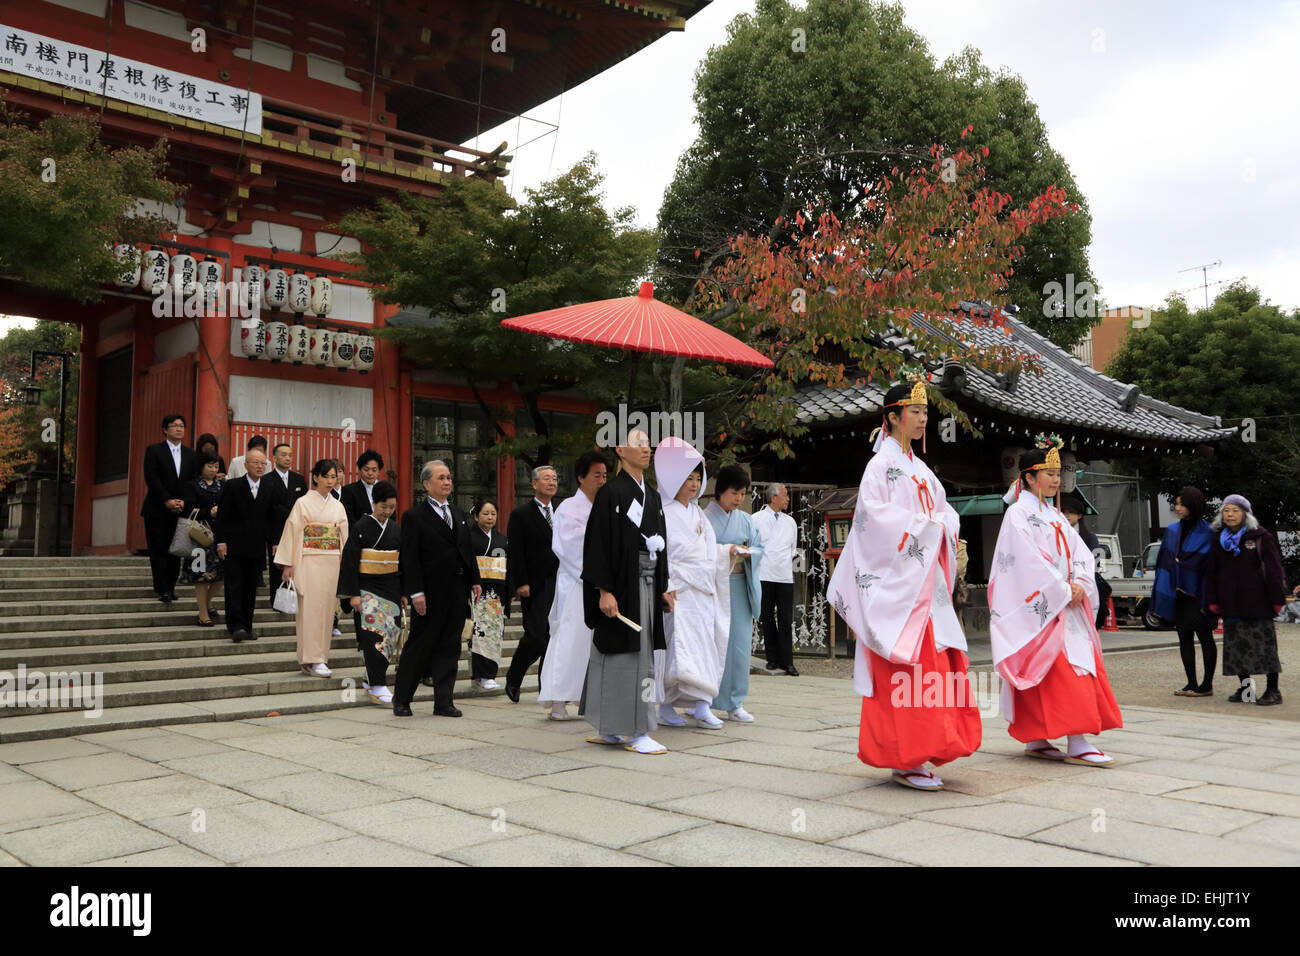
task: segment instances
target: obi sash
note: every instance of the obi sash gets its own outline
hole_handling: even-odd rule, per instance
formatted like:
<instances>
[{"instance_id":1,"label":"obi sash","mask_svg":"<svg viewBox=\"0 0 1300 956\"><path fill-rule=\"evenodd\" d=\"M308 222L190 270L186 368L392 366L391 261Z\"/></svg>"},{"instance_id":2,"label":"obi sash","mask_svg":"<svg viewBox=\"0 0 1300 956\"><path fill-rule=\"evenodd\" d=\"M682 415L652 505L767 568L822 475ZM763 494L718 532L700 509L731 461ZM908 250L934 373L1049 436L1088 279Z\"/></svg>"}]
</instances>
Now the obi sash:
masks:
<instances>
[{"instance_id":1,"label":"obi sash","mask_svg":"<svg viewBox=\"0 0 1300 956\"><path fill-rule=\"evenodd\" d=\"M309 523L304 525L303 532L303 547L304 551L328 552L341 550L340 530L337 524Z\"/></svg>"},{"instance_id":2,"label":"obi sash","mask_svg":"<svg viewBox=\"0 0 1300 956\"><path fill-rule=\"evenodd\" d=\"M359 570L360 575L386 575L398 573L399 569L399 552L395 550L381 550L369 548L362 548L360 557Z\"/></svg>"},{"instance_id":3,"label":"obi sash","mask_svg":"<svg viewBox=\"0 0 1300 956\"><path fill-rule=\"evenodd\" d=\"M484 580L506 580L507 574L507 559L503 556L478 556L477 561L480 578Z\"/></svg>"}]
</instances>

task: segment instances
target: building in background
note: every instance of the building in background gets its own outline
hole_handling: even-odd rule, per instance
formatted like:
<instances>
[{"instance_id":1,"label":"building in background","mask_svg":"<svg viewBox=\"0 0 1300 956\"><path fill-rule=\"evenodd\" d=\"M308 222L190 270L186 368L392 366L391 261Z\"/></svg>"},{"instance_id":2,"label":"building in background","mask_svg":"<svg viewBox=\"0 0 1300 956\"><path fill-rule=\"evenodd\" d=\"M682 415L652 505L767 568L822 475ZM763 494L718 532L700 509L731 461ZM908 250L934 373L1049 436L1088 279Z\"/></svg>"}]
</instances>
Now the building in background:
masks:
<instances>
[{"instance_id":1,"label":"building in background","mask_svg":"<svg viewBox=\"0 0 1300 956\"><path fill-rule=\"evenodd\" d=\"M1103 372L1130 332L1144 327L1148 318L1146 308L1135 306L1105 309L1098 324L1089 330L1081 341L1072 349L1072 353L1081 361L1099 372Z\"/></svg>"},{"instance_id":2,"label":"building in background","mask_svg":"<svg viewBox=\"0 0 1300 956\"><path fill-rule=\"evenodd\" d=\"M459 145L607 69L662 36L679 29L709 1L479 0L263 0L255 4L226 0L31 0L1 12L0 90L8 103L34 117L83 112L102 117L102 138L111 145L169 143L167 177L185 187L184 204L153 209L173 225L150 250L138 277L129 269L98 305L78 306L0 281L0 312L76 323L83 331L72 553L136 552L146 546L138 513L145 491L140 464L165 412L187 416L187 443L206 432L215 435L228 462L255 433L293 444L298 471L322 457L339 458L352 481L358 452L373 446L395 470L403 502L416 496L418 464L433 456L454 461L460 505L476 494L495 493L508 515L516 488L529 488L514 462L481 456L494 432L469 389L434 370L414 370L393 345L373 336L399 309L378 304L335 256L359 249L355 239L329 231L347 210L402 192L436 196L450 178L472 177L498 183L508 170L507 144L484 150ZM161 277L184 286L237 282L264 292L258 318L241 317L233 303L208 302L198 315L161 307L154 285ZM543 408L557 419L593 411L570 394L544 399ZM511 388L485 388L484 401L519 407Z\"/></svg>"}]
</instances>

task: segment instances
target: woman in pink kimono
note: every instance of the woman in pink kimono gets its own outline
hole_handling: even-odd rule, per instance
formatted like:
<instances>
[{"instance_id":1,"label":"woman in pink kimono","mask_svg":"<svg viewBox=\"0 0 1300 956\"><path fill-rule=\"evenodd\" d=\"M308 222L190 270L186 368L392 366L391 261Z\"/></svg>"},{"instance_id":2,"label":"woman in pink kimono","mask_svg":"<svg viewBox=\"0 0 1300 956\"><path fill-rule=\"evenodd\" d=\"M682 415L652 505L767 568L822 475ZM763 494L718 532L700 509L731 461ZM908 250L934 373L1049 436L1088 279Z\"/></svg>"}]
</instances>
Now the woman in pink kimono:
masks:
<instances>
[{"instance_id":1,"label":"woman in pink kimono","mask_svg":"<svg viewBox=\"0 0 1300 956\"><path fill-rule=\"evenodd\" d=\"M913 452L911 443L924 437L928 416L926 385L919 377L913 383L896 385L885 394L882 410L886 418L861 482L852 526L828 589L828 598L857 638L853 686L863 698L858 757L871 766L891 769L894 782L928 792L943 788L942 780L922 765L928 761L937 766L976 751L983 733L976 696L967 677L966 639L951 600L955 579L958 518L935 474Z\"/></svg>"},{"instance_id":2,"label":"woman in pink kimono","mask_svg":"<svg viewBox=\"0 0 1300 956\"><path fill-rule=\"evenodd\" d=\"M989 586L991 644L995 668L1003 680L1002 707L1012 737L1025 743L1027 756L1089 766L1109 766L1114 759L1094 748L1084 735L1122 726L1121 714L1108 683L1095 626L1095 609L1098 599L1094 557L1075 530L1050 500L1060 494L1060 438L1041 438L1040 446L1021 455L1019 480L1007 496L1011 503L1000 528ZM1068 737L1067 752L1054 747L1051 738Z\"/></svg>"},{"instance_id":3,"label":"woman in pink kimono","mask_svg":"<svg viewBox=\"0 0 1300 956\"><path fill-rule=\"evenodd\" d=\"M338 581L342 550L348 535L348 520L342 503L331 495L338 473L334 461L323 459L316 463L311 473L313 489L295 502L286 521L275 555L276 563L284 566L283 581L293 581L298 597L296 624L298 660L303 672L326 679L332 674L327 664L338 597Z\"/></svg>"}]
</instances>

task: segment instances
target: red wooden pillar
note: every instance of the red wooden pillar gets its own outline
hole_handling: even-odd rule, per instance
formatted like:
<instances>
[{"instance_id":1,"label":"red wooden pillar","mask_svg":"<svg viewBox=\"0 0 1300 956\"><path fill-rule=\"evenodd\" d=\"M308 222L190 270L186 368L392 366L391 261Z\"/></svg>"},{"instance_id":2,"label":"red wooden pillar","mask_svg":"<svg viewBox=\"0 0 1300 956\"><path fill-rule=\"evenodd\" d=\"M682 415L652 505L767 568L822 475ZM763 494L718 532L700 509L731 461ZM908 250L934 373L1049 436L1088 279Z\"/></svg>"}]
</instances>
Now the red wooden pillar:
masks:
<instances>
[{"instance_id":1,"label":"red wooden pillar","mask_svg":"<svg viewBox=\"0 0 1300 956\"><path fill-rule=\"evenodd\" d=\"M243 452L230 447L228 404L231 362L230 351L231 317L218 311L206 309L199 320L199 347L197 351L197 372L195 382L195 421L190 439L191 443L201 434L210 433L217 438L219 451L228 462ZM224 282L232 282L234 269L243 265L242 260L236 263L233 255L225 264ZM230 251L231 243L210 240L214 246L225 245L224 251ZM235 312L228 302L227 309Z\"/></svg>"},{"instance_id":2,"label":"red wooden pillar","mask_svg":"<svg viewBox=\"0 0 1300 956\"><path fill-rule=\"evenodd\" d=\"M415 482L415 464L413 460L412 435L413 425L413 401L411 371L403 368L399 373L398 404L399 402L398 417L399 424L398 439L399 481L398 485L399 499L404 508L413 504L416 489Z\"/></svg>"},{"instance_id":3,"label":"red wooden pillar","mask_svg":"<svg viewBox=\"0 0 1300 956\"><path fill-rule=\"evenodd\" d=\"M75 491L70 555L87 554L90 546L93 515L92 491L95 473L95 450L97 430L97 394L98 360L96 353L99 339L99 315L87 314L82 326L79 362L79 384L77 408L77 429Z\"/></svg>"}]
</instances>

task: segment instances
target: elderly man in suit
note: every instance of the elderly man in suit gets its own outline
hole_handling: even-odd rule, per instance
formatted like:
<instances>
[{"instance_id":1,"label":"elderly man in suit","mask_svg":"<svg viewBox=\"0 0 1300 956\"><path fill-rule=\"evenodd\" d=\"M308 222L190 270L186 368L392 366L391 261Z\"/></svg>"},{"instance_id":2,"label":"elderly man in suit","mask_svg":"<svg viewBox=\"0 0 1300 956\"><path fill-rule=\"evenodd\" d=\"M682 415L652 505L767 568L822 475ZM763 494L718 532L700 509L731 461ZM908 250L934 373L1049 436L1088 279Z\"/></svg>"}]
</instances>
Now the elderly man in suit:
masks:
<instances>
[{"instance_id":1,"label":"elderly man in suit","mask_svg":"<svg viewBox=\"0 0 1300 956\"><path fill-rule=\"evenodd\" d=\"M532 481L535 497L512 510L507 528L509 585L520 599L523 618L524 635L514 653L505 683L506 696L513 702L518 702L522 682L528 668L540 658L544 668L546 650L549 640L549 613L554 596L559 562L552 548L553 516L552 500L558 488L556 470L548 464L533 469Z\"/></svg>"},{"instance_id":2,"label":"elderly man in suit","mask_svg":"<svg viewBox=\"0 0 1300 956\"><path fill-rule=\"evenodd\" d=\"M161 420L165 441L148 446L144 458L144 473L147 489L140 513L144 521L154 589L160 601L167 605L176 600L174 589L179 573L180 559L169 553L177 522L184 508L184 486L193 477L195 451L182 445L186 427L185 417L179 414L168 414Z\"/></svg>"},{"instance_id":3,"label":"elderly man in suit","mask_svg":"<svg viewBox=\"0 0 1300 956\"><path fill-rule=\"evenodd\" d=\"M275 489L278 498L275 519L274 541L279 541L284 525L295 502L307 493L308 487L305 476L291 470L293 454L291 445L281 442L273 448L273 467L267 470L265 477ZM282 581L282 567L272 561L269 565L269 602L273 608L275 593ZM274 550L268 548L268 555Z\"/></svg>"},{"instance_id":4,"label":"elderly man in suit","mask_svg":"<svg viewBox=\"0 0 1300 956\"><path fill-rule=\"evenodd\" d=\"M475 600L482 592L476 557L471 546L468 525L463 514L448 501L452 490L451 472L445 462L434 460L424 466L420 476L428 497L405 513L401 522L400 568L403 594L407 596L414 612L410 634L399 661L393 705L395 716L411 716L410 704L422 676L432 674L435 693L435 716L462 717L452 700L461 646L461 635L468 615L471 592Z\"/></svg>"},{"instance_id":5,"label":"elderly man in suit","mask_svg":"<svg viewBox=\"0 0 1300 956\"><path fill-rule=\"evenodd\" d=\"M240 478L227 481L219 498L214 533L218 556L224 560L227 630L235 643L257 639L252 629L258 576L262 572L269 547L272 554L279 539L274 535L277 525L277 511L281 499L274 485L263 477L268 462L260 449L251 449L245 457L246 474Z\"/></svg>"}]
</instances>

